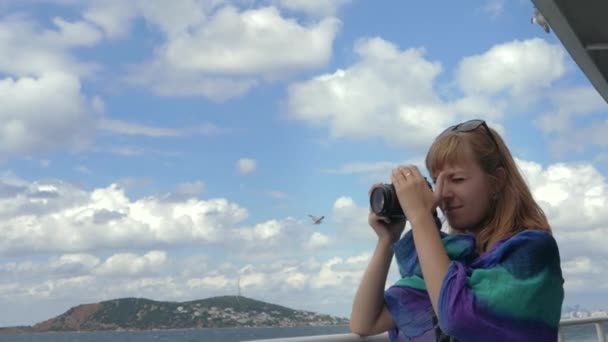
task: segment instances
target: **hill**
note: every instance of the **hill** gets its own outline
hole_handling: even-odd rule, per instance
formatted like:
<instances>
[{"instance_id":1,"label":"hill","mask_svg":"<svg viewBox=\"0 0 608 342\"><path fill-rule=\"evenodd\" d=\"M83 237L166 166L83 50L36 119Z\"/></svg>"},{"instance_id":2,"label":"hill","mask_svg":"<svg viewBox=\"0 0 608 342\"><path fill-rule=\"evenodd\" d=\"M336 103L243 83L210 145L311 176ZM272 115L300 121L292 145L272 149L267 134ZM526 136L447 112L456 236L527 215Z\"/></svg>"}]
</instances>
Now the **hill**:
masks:
<instances>
[{"instance_id":1,"label":"hill","mask_svg":"<svg viewBox=\"0 0 608 342\"><path fill-rule=\"evenodd\" d=\"M248 327L273 327L296 326L325 325L339 325L348 324L348 319L306 311L297 310L240 296L222 296L187 302L168 302L158 301L142 298L124 298L105 301L97 303L79 305L54 318L29 326L0 328L0 333L46 332L57 331L80 331L125 330L174 329L195 328Z\"/></svg>"}]
</instances>

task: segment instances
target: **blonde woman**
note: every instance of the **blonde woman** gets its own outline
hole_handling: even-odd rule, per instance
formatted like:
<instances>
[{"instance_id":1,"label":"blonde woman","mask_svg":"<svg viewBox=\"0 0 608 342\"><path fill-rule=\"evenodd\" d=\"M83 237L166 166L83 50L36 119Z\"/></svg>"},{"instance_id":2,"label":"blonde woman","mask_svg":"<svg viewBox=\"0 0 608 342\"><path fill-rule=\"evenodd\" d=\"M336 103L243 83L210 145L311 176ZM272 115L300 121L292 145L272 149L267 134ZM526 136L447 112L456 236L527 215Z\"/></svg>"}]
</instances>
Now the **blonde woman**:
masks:
<instances>
[{"instance_id":1,"label":"blonde woman","mask_svg":"<svg viewBox=\"0 0 608 342\"><path fill-rule=\"evenodd\" d=\"M400 205L412 228L401 237L406 222L393 222L370 211L369 223L379 237L376 248L355 296L350 323L351 331L362 336L373 335L388 331L391 341L521 341L556 341L564 295L559 250L545 215L533 197L502 138L482 120L471 120L450 127L437 137L427 153L426 166L435 184L435 192L431 190L415 165L396 167L391 177ZM399 266L401 279L385 291L386 279L393 253ZM432 214L436 208L441 209L451 229L447 234L438 229Z\"/></svg>"}]
</instances>

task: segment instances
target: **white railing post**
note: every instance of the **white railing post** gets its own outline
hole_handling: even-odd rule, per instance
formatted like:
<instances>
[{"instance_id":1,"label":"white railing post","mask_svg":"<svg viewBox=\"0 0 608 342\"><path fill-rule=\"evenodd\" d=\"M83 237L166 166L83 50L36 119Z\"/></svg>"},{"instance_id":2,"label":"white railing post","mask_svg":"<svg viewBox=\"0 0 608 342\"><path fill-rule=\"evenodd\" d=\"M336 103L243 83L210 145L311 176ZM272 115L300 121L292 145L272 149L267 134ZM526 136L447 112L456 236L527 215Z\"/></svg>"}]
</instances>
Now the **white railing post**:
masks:
<instances>
[{"instance_id":1,"label":"white railing post","mask_svg":"<svg viewBox=\"0 0 608 342\"><path fill-rule=\"evenodd\" d=\"M598 341L601 342L605 342L605 335L603 329L602 322L597 322L596 324L595 322L596 331L598 335Z\"/></svg>"}]
</instances>

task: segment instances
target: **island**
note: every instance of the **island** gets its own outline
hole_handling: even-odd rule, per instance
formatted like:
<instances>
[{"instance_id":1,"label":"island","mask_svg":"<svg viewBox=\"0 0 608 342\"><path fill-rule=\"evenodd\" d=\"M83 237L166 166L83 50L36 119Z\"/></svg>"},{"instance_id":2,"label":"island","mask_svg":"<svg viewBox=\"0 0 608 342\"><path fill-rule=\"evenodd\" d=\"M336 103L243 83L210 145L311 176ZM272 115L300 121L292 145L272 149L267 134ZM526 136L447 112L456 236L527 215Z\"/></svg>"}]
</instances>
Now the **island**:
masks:
<instances>
[{"instance_id":1,"label":"island","mask_svg":"<svg viewBox=\"0 0 608 342\"><path fill-rule=\"evenodd\" d=\"M0 327L0 333L24 333L86 331L105 331L202 328L275 327L344 325L349 323L348 319L314 312L293 309L241 296L220 296L205 299L183 302L175 302L157 301L144 298L120 298L96 303L79 305L71 308L61 315L30 326Z\"/></svg>"}]
</instances>

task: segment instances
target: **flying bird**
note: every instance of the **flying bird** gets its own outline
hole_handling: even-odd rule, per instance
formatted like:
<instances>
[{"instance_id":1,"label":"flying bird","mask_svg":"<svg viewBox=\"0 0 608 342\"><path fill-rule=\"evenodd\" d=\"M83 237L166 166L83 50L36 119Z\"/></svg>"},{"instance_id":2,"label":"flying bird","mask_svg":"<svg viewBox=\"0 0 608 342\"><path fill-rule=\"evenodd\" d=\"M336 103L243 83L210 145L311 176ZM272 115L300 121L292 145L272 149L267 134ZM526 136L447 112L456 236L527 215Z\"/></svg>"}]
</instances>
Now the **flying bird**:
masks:
<instances>
[{"instance_id":1,"label":"flying bird","mask_svg":"<svg viewBox=\"0 0 608 342\"><path fill-rule=\"evenodd\" d=\"M539 25L543 28L546 33L550 33L550 28L546 20L540 11L536 8L535 7L534 15L531 19L531 23L535 23Z\"/></svg>"},{"instance_id":2,"label":"flying bird","mask_svg":"<svg viewBox=\"0 0 608 342\"><path fill-rule=\"evenodd\" d=\"M308 216L312 219L312 223L316 225L320 224L324 218L324 216L318 217L314 216L309 214Z\"/></svg>"}]
</instances>

